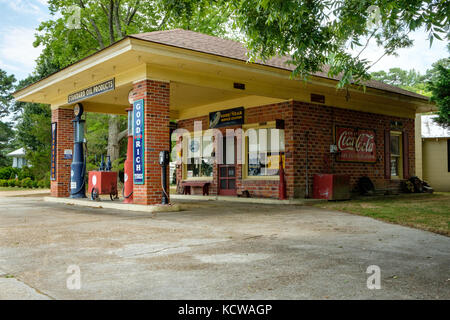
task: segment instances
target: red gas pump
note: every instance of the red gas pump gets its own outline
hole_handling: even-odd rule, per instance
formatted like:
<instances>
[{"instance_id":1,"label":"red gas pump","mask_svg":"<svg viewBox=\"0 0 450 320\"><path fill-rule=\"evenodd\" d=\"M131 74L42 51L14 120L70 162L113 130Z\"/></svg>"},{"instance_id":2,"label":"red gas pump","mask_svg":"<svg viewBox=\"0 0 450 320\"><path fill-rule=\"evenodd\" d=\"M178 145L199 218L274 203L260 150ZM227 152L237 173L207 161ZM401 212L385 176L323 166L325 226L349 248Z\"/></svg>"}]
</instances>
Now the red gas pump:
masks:
<instances>
[{"instance_id":1,"label":"red gas pump","mask_svg":"<svg viewBox=\"0 0 450 320\"><path fill-rule=\"evenodd\" d=\"M133 203L133 127L133 121L132 117L133 113L133 107L125 109L128 113L128 139L127 152L127 156L126 160L124 164L124 189L123 193L124 199L124 203Z\"/></svg>"}]
</instances>

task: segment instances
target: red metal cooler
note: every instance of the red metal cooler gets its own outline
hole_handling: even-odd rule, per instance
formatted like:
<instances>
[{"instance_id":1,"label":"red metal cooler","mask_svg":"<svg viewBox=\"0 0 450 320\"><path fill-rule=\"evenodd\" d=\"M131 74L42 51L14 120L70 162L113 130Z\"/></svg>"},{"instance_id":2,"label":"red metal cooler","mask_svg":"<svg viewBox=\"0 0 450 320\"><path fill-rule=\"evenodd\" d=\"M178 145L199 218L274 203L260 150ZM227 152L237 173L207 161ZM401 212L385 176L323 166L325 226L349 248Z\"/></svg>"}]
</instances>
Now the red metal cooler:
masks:
<instances>
[{"instance_id":1,"label":"red metal cooler","mask_svg":"<svg viewBox=\"0 0 450 320\"><path fill-rule=\"evenodd\" d=\"M346 200L350 199L350 176L341 174L315 174L313 182L313 199L339 200Z\"/></svg>"},{"instance_id":2,"label":"red metal cooler","mask_svg":"<svg viewBox=\"0 0 450 320\"><path fill-rule=\"evenodd\" d=\"M91 200L97 200L100 194L109 194L111 199L111 200L118 199L117 180L117 172L109 171L89 171L88 193L91 193Z\"/></svg>"}]
</instances>

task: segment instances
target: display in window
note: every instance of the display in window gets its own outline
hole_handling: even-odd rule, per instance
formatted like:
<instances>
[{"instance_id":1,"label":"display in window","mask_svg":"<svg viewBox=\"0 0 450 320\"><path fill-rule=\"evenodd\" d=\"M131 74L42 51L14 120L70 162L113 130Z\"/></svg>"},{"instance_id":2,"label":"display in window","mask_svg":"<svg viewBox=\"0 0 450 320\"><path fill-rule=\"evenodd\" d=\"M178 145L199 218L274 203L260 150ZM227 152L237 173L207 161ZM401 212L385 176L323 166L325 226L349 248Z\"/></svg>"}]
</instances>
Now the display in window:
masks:
<instances>
[{"instance_id":1,"label":"display in window","mask_svg":"<svg viewBox=\"0 0 450 320\"><path fill-rule=\"evenodd\" d=\"M280 155L284 165L284 131L279 129L249 129L247 140L248 152L248 169L247 176L275 176L279 175L279 169Z\"/></svg>"}]
</instances>

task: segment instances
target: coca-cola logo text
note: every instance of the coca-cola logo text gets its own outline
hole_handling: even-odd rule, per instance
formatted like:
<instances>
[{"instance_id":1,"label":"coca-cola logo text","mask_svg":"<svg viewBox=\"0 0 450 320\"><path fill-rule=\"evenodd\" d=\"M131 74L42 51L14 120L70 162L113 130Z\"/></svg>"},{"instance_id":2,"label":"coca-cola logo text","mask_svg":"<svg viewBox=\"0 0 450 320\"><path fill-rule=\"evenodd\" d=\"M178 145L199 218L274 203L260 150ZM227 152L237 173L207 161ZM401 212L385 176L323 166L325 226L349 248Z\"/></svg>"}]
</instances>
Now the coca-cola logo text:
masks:
<instances>
[{"instance_id":1,"label":"coca-cola logo text","mask_svg":"<svg viewBox=\"0 0 450 320\"><path fill-rule=\"evenodd\" d=\"M337 160L348 161L355 161L372 162L376 161L375 154L376 147L375 140L375 133L373 130L365 129L360 129L348 127L337 127L336 133L337 143L336 141L339 153Z\"/></svg>"}]
</instances>

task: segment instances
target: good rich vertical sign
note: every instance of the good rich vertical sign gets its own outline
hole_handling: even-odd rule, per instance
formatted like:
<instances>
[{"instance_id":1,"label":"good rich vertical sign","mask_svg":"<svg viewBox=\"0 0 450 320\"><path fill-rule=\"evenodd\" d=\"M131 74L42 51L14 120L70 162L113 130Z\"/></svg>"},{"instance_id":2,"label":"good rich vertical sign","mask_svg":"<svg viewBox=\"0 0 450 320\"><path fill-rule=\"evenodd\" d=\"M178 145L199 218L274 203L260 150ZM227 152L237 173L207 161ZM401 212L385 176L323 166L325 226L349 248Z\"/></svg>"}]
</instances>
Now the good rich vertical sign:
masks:
<instances>
[{"instance_id":1,"label":"good rich vertical sign","mask_svg":"<svg viewBox=\"0 0 450 320\"><path fill-rule=\"evenodd\" d=\"M53 122L51 125L51 174L50 179L52 180L56 180L56 167L57 141L57 123Z\"/></svg>"},{"instance_id":2,"label":"good rich vertical sign","mask_svg":"<svg viewBox=\"0 0 450 320\"><path fill-rule=\"evenodd\" d=\"M347 162L355 162L376 163L376 153L375 130L371 129L366 129L336 126L336 141L338 152L336 156L336 161Z\"/></svg>"},{"instance_id":3,"label":"good rich vertical sign","mask_svg":"<svg viewBox=\"0 0 450 320\"><path fill-rule=\"evenodd\" d=\"M134 101L133 106L133 155L134 153L133 162L133 168L134 184L145 184L144 169L144 99Z\"/></svg>"}]
</instances>

